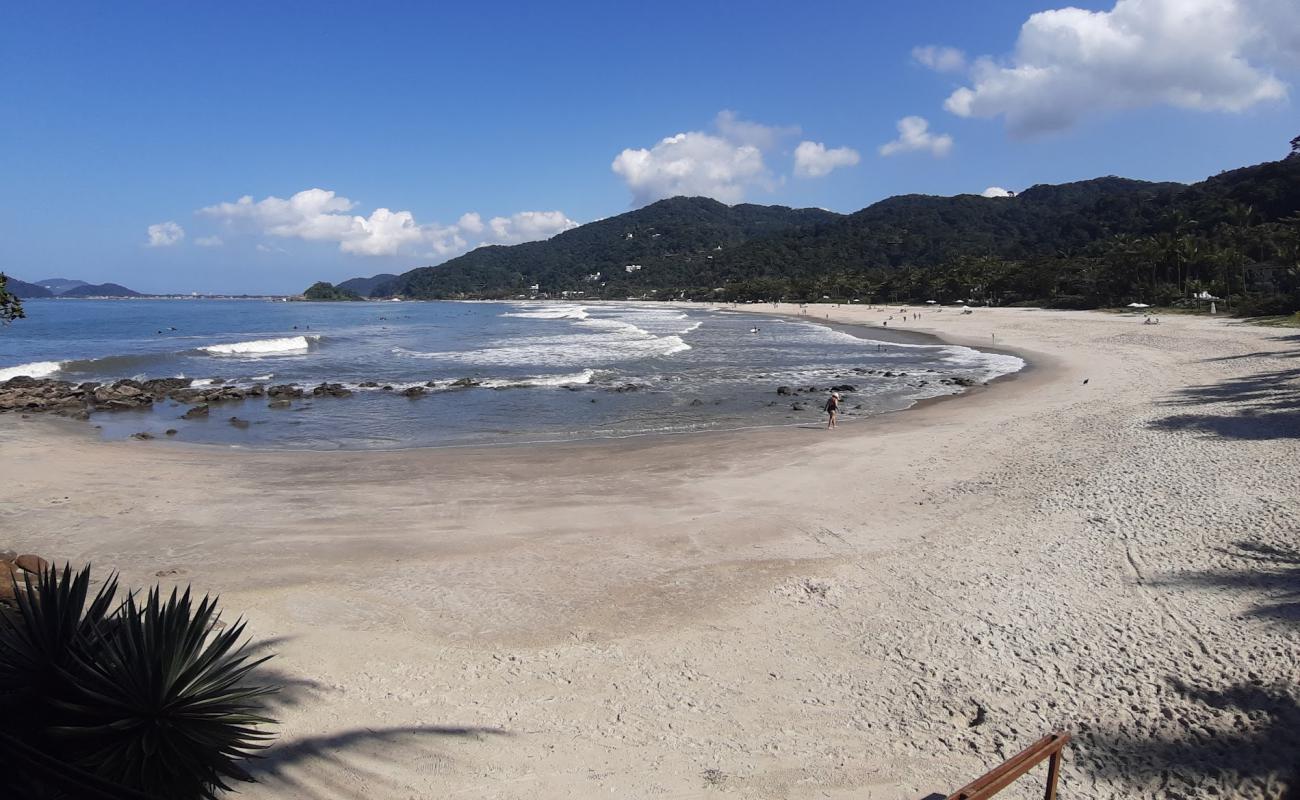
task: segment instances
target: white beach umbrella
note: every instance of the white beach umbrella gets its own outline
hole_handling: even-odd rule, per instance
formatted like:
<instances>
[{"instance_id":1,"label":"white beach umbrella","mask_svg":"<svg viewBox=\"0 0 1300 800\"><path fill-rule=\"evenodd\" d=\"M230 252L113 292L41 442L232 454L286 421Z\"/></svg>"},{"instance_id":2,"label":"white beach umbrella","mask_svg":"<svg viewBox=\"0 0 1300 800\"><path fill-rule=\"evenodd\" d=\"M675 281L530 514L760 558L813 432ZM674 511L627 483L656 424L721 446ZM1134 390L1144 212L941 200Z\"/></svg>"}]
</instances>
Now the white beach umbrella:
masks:
<instances>
[{"instance_id":1,"label":"white beach umbrella","mask_svg":"<svg viewBox=\"0 0 1300 800\"><path fill-rule=\"evenodd\" d=\"M1135 302L1128 304L1128 307L1133 308L1150 308L1149 304Z\"/></svg>"}]
</instances>

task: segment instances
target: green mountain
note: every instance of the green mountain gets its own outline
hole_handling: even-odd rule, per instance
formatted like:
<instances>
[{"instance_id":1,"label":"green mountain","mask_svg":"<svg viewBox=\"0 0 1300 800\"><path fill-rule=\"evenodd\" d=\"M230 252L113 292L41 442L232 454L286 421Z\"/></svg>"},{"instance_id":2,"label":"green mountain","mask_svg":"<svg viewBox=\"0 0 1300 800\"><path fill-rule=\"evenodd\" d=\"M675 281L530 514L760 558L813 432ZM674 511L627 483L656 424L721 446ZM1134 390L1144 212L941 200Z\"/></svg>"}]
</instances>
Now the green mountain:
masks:
<instances>
[{"instance_id":1,"label":"green mountain","mask_svg":"<svg viewBox=\"0 0 1300 800\"><path fill-rule=\"evenodd\" d=\"M511 246L485 246L438 266L412 270L371 291L371 297L394 294L416 298L526 294L534 284L551 293L568 289L615 296L626 290L617 288L646 285L641 273L657 276L656 285L687 280L700 273L713 255L751 239L829 221L839 216L829 211L743 204L732 207L710 199L678 197L657 202L638 210L584 225L546 240Z\"/></svg>"},{"instance_id":2,"label":"green mountain","mask_svg":"<svg viewBox=\"0 0 1300 800\"><path fill-rule=\"evenodd\" d=\"M55 278L53 279L45 279L35 282L39 285L47 289L57 296L71 289L83 286L89 285L88 282L74 279Z\"/></svg>"},{"instance_id":3,"label":"green mountain","mask_svg":"<svg viewBox=\"0 0 1300 800\"><path fill-rule=\"evenodd\" d=\"M387 281L371 279L370 296L396 295L419 299L579 294L584 297L688 297L725 300L853 298L887 301L972 299L983 302L1088 307L1132 302L1193 304L1191 293L1208 292L1262 312L1300 308L1300 157L1294 157L1230 171L1195 184L1157 183L1111 177L1058 185L1038 185L1010 198L911 196L891 197L847 216L814 209L722 204L705 198L674 198L562 233L549 240L511 246L485 246L438 266L415 269Z\"/></svg>"},{"instance_id":4,"label":"green mountain","mask_svg":"<svg viewBox=\"0 0 1300 800\"><path fill-rule=\"evenodd\" d=\"M362 297L369 297L374 290L397 279L397 275L389 273L383 273L369 278L359 277L343 281L336 285L338 289L354 293Z\"/></svg>"}]
</instances>

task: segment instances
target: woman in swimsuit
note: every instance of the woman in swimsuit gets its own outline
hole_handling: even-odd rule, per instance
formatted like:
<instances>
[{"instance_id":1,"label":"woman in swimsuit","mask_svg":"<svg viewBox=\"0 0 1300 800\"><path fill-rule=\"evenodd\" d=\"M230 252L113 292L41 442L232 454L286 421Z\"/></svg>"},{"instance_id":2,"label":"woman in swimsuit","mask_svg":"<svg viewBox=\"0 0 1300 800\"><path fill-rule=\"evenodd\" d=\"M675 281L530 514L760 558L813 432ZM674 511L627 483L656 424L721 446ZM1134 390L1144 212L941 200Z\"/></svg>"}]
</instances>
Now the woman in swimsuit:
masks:
<instances>
[{"instance_id":1,"label":"woman in swimsuit","mask_svg":"<svg viewBox=\"0 0 1300 800\"><path fill-rule=\"evenodd\" d=\"M828 414L828 429L832 429L836 427L836 420L840 397L838 393L833 392L827 401L825 409Z\"/></svg>"}]
</instances>

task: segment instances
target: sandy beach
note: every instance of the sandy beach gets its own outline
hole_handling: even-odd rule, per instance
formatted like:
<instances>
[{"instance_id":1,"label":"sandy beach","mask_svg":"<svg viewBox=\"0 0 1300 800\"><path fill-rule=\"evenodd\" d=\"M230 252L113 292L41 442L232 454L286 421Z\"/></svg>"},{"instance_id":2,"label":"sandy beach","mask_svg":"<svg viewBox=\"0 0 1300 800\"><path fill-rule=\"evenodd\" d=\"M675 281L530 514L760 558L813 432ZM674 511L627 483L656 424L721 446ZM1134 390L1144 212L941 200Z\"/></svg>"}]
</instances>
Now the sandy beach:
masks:
<instances>
[{"instance_id":1,"label":"sandy beach","mask_svg":"<svg viewBox=\"0 0 1300 800\"><path fill-rule=\"evenodd\" d=\"M1024 374L956 398L823 431L820 426L528 447L320 453L244 451L161 442L100 442L85 423L0 415L0 546L120 572L127 586L187 584L220 595L229 617L245 616L258 646L277 653L268 675L286 687L275 703L281 734L244 798L916 798L951 791L1049 731L1073 732L1061 790L1063 798L1285 797L1300 753L1300 331L1250 326L1225 318L1171 316L1150 327L1134 315L1018 309L944 310L889 326L1016 353L1032 364ZM861 307L811 307L814 320L877 325L890 314ZM797 307L750 309L794 315Z\"/></svg>"}]
</instances>

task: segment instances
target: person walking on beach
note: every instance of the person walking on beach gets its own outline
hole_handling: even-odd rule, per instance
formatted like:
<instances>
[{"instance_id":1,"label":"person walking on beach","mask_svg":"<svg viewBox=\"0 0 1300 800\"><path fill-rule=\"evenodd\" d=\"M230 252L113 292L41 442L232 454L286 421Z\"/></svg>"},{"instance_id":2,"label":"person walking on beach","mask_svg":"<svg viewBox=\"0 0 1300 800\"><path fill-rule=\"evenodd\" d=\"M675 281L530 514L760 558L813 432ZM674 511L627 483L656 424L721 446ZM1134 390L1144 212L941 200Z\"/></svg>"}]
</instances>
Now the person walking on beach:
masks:
<instances>
[{"instance_id":1,"label":"person walking on beach","mask_svg":"<svg viewBox=\"0 0 1300 800\"><path fill-rule=\"evenodd\" d=\"M825 405L825 409L828 415L828 429L833 429L837 427L836 421L840 397L837 392L832 392Z\"/></svg>"}]
</instances>

